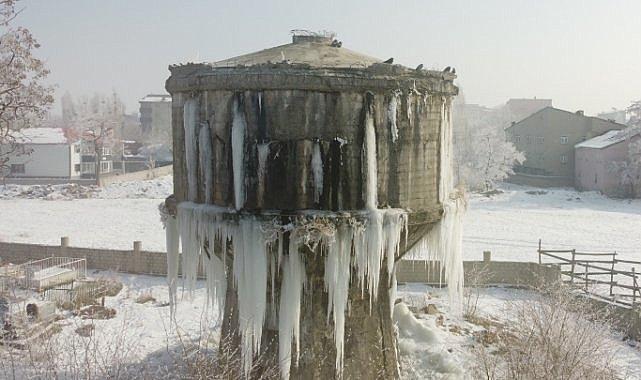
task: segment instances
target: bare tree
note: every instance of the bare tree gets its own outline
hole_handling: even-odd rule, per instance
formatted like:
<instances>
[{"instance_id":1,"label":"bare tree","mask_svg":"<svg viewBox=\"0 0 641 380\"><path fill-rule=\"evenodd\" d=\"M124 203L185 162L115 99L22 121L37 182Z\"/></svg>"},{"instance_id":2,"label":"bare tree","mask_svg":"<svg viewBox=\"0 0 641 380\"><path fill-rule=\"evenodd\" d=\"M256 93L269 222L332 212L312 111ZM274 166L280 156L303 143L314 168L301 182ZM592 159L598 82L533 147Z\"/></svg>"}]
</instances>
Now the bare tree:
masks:
<instances>
[{"instance_id":1,"label":"bare tree","mask_svg":"<svg viewBox=\"0 0 641 380\"><path fill-rule=\"evenodd\" d=\"M21 11L16 9L17 0L0 0L0 25L2 29L0 37L0 173L4 171L10 156L23 153L19 151L19 142L16 138L19 130L30 126L36 121L42 119L53 101L53 88L42 83L49 73L45 67L43 61L33 56L33 51L40 46L27 27L13 26L13 22Z\"/></svg>"},{"instance_id":2,"label":"bare tree","mask_svg":"<svg viewBox=\"0 0 641 380\"><path fill-rule=\"evenodd\" d=\"M641 100L636 100L638 101L633 101L632 103L626 110L630 115L630 119L627 125L641 127Z\"/></svg>"},{"instance_id":3,"label":"bare tree","mask_svg":"<svg viewBox=\"0 0 641 380\"><path fill-rule=\"evenodd\" d=\"M624 196L635 196L641 194L641 138L636 141L628 141L628 154L626 160L622 161L616 161L611 164L611 169L619 175L619 183L622 187Z\"/></svg>"}]
</instances>

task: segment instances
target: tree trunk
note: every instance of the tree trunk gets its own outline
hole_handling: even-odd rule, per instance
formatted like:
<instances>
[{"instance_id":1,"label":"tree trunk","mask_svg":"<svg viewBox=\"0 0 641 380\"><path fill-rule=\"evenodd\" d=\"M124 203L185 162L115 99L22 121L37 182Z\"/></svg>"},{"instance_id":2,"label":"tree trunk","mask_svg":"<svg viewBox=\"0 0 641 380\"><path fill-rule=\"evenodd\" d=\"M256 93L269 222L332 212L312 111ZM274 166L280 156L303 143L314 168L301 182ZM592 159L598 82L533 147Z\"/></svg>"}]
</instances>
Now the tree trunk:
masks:
<instances>
[{"instance_id":1,"label":"tree trunk","mask_svg":"<svg viewBox=\"0 0 641 380\"><path fill-rule=\"evenodd\" d=\"M393 379L398 378L396 343L391 317L388 278L385 268L381 271L378 299L372 300L371 311L368 292L362 292L355 278L352 278L345 322L343 379ZM317 254L309 254L306 261L307 282L301 305L300 330L300 358L297 366L295 358L295 341L292 342L292 359L290 379L334 379L339 378L336 368L336 350L333 319L328 317L328 296L324 288L324 257ZM221 338L221 358L229 365L237 366L233 371L234 377L243 378L238 356L240 340L237 331L238 322L237 318L238 302L232 276L228 276L228 282L224 317ZM252 371L251 378L279 378L278 356L278 322L267 319L263 329L261 353ZM278 305L278 291L275 301Z\"/></svg>"}]
</instances>

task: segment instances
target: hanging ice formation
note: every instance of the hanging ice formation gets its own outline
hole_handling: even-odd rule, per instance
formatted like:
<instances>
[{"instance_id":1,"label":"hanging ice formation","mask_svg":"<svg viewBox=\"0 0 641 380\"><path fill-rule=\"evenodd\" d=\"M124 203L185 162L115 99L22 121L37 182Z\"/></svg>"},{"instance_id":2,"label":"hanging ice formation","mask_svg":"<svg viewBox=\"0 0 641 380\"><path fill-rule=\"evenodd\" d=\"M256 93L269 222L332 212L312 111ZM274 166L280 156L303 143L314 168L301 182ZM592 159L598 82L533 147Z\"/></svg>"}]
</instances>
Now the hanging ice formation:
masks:
<instances>
[{"instance_id":1,"label":"hanging ice formation","mask_svg":"<svg viewBox=\"0 0 641 380\"><path fill-rule=\"evenodd\" d=\"M244 205L245 200L244 163L245 139L247 126L244 112L239 108L243 106L236 96L233 105L233 115L231 135L233 172L234 186L234 193L235 209L240 210Z\"/></svg>"},{"instance_id":2,"label":"hanging ice formation","mask_svg":"<svg viewBox=\"0 0 641 380\"><path fill-rule=\"evenodd\" d=\"M201 178L205 178L205 202L211 205L213 194L213 179L212 156L212 142L208 123L202 123L200 129L198 140L199 144L199 159L200 157L199 167L201 170Z\"/></svg>"},{"instance_id":3,"label":"hanging ice formation","mask_svg":"<svg viewBox=\"0 0 641 380\"><path fill-rule=\"evenodd\" d=\"M390 128L390 133L392 140L392 142L396 142L398 138L398 134L397 115L397 109L399 97L399 92L393 91L388 106L387 111Z\"/></svg>"},{"instance_id":4,"label":"hanging ice formation","mask_svg":"<svg viewBox=\"0 0 641 380\"><path fill-rule=\"evenodd\" d=\"M342 377L345 325L350 284L355 283L369 295L370 303L378 297L380 273L386 269L389 280L390 303L394 302L395 286L394 265L403 235L407 233L408 214L403 209L377 209L377 147L373 113L371 109L365 113L363 153L365 187L364 198L365 209L350 212L306 211L286 219L277 213L256 215L241 213L245 201L244 156L247 123L238 97L234 102L231 134L234 196L234 209L183 201L178 205L176 218L169 217L167 223L168 278L172 313L175 309L179 260L179 240L182 244L182 266L185 285L191 290L195 286L200 262L207 278L208 299L218 306L219 314L223 314L227 280L231 275L238 295L238 314L241 362L245 377L249 375L253 359L260 354L263 325L266 319L267 305L278 305L279 356L280 370L283 379L288 379L292 365L297 365L300 352L300 316L306 278L305 254L323 254L325 262L324 284L328 294L327 319L333 321L336 353L335 363L337 376ZM441 151L441 182L438 193L445 210L445 217L420 245L437 257L445 264L447 280L455 292L462 286L462 267L460 259L460 221L465 200L452 190L449 168L451 136L449 105L444 99L443 108ZM189 199L197 199L197 164L203 166L205 187L212 188L207 172L211 173L211 134L205 123L197 133L197 102L189 99L185 104L184 120ZM318 202L322 193L323 165L319 142L315 142L311 154L311 174L314 184L314 199ZM258 145L259 181L264 183L265 168L269 147L266 143ZM228 245L234 251L231 269L225 264ZM276 300L274 285L276 276L280 276L280 298ZM267 293L268 283L272 284L270 301Z\"/></svg>"},{"instance_id":5,"label":"hanging ice formation","mask_svg":"<svg viewBox=\"0 0 641 380\"><path fill-rule=\"evenodd\" d=\"M320 201L320 197L323 191L323 165L320 147L320 142L316 141L313 146L312 153L311 164L312 172L314 187L314 202L317 203Z\"/></svg>"},{"instance_id":6,"label":"hanging ice formation","mask_svg":"<svg viewBox=\"0 0 641 380\"><path fill-rule=\"evenodd\" d=\"M193 98L185 101L183 110L184 112L184 123L185 151L187 168L188 192L188 199L191 201L195 201L197 197L197 154L197 130L198 100Z\"/></svg>"},{"instance_id":7,"label":"hanging ice formation","mask_svg":"<svg viewBox=\"0 0 641 380\"><path fill-rule=\"evenodd\" d=\"M441 162L439 188L439 200L443 207L443 215L441 219L420 242L415 245L413 249L407 253L408 257L424 259L428 262L437 260L441 265L441 273L448 285L449 298L453 306L459 306L463 289L462 233L462 221L467 205L466 194L462 188L454 188L452 164L453 157L452 146L451 103L450 99L442 98L440 157Z\"/></svg>"}]
</instances>

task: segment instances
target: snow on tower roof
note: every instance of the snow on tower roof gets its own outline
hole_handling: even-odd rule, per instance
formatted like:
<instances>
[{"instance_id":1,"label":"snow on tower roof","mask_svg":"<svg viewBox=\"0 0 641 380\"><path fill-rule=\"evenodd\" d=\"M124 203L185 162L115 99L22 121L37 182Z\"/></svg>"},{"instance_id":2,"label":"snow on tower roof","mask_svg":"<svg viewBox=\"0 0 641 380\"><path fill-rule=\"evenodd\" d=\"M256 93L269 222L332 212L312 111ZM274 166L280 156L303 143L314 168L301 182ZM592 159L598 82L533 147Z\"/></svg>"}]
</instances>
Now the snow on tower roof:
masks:
<instances>
[{"instance_id":1,"label":"snow on tower roof","mask_svg":"<svg viewBox=\"0 0 641 380\"><path fill-rule=\"evenodd\" d=\"M65 131L61 128L23 128L16 135L16 142L23 144L66 144L70 143L66 136Z\"/></svg>"},{"instance_id":2,"label":"snow on tower roof","mask_svg":"<svg viewBox=\"0 0 641 380\"><path fill-rule=\"evenodd\" d=\"M608 131L603 134L582 142L575 145L575 148L591 148L600 149L605 148L623 141L627 138L634 136L641 133L639 129L628 128L621 130L612 130Z\"/></svg>"},{"instance_id":3,"label":"snow on tower roof","mask_svg":"<svg viewBox=\"0 0 641 380\"><path fill-rule=\"evenodd\" d=\"M139 101L140 102L171 102L172 100L171 95L167 94L148 94Z\"/></svg>"}]
</instances>

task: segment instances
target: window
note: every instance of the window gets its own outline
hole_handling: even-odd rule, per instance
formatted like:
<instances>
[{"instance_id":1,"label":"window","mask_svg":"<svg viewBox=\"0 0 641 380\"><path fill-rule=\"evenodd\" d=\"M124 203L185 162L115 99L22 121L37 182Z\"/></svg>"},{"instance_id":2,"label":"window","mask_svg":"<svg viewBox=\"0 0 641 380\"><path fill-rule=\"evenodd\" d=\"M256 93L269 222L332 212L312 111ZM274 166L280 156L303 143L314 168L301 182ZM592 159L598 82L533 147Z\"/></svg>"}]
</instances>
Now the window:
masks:
<instances>
[{"instance_id":1,"label":"window","mask_svg":"<svg viewBox=\"0 0 641 380\"><path fill-rule=\"evenodd\" d=\"M81 169L81 165L79 164L75 164L74 166L74 170L77 174L78 171L79 173Z\"/></svg>"},{"instance_id":2,"label":"window","mask_svg":"<svg viewBox=\"0 0 641 380\"><path fill-rule=\"evenodd\" d=\"M521 137L520 135L516 135L514 140L516 144L517 143L520 143L521 141Z\"/></svg>"},{"instance_id":3,"label":"window","mask_svg":"<svg viewBox=\"0 0 641 380\"><path fill-rule=\"evenodd\" d=\"M74 146L74 152L76 153L80 153L80 146L81 145L77 144L75 145Z\"/></svg>"},{"instance_id":4,"label":"window","mask_svg":"<svg viewBox=\"0 0 641 380\"><path fill-rule=\"evenodd\" d=\"M536 139L536 143L539 144L543 144L544 142L544 137L540 136L537 136Z\"/></svg>"},{"instance_id":5,"label":"window","mask_svg":"<svg viewBox=\"0 0 641 380\"><path fill-rule=\"evenodd\" d=\"M111 172L111 161L103 161L100 163L100 167L101 173L107 173Z\"/></svg>"},{"instance_id":6,"label":"window","mask_svg":"<svg viewBox=\"0 0 641 380\"><path fill-rule=\"evenodd\" d=\"M568 144L568 137L566 136L561 136L560 139L560 143L563 145Z\"/></svg>"},{"instance_id":7,"label":"window","mask_svg":"<svg viewBox=\"0 0 641 380\"><path fill-rule=\"evenodd\" d=\"M561 155L560 157L560 161L562 164L566 164L568 162L568 158L567 155Z\"/></svg>"},{"instance_id":8,"label":"window","mask_svg":"<svg viewBox=\"0 0 641 380\"><path fill-rule=\"evenodd\" d=\"M23 164L11 164L10 171L11 169L11 174L24 174L25 172L25 165Z\"/></svg>"},{"instance_id":9,"label":"window","mask_svg":"<svg viewBox=\"0 0 641 380\"><path fill-rule=\"evenodd\" d=\"M532 139L531 136L527 135L529 136L526 136L526 142L527 144L531 144L532 143Z\"/></svg>"},{"instance_id":10,"label":"window","mask_svg":"<svg viewBox=\"0 0 641 380\"><path fill-rule=\"evenodd\" d=\"M105 147L103 147L102 150L102 155L111 155L111 148Z\"/></svg>"}]
</instances>

